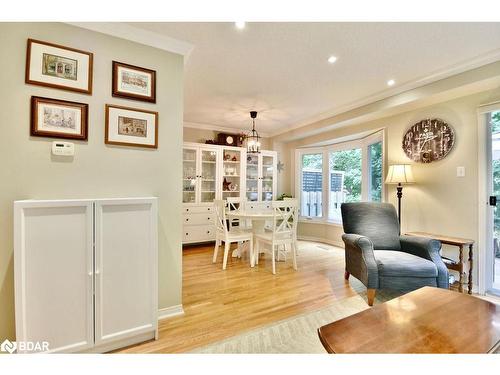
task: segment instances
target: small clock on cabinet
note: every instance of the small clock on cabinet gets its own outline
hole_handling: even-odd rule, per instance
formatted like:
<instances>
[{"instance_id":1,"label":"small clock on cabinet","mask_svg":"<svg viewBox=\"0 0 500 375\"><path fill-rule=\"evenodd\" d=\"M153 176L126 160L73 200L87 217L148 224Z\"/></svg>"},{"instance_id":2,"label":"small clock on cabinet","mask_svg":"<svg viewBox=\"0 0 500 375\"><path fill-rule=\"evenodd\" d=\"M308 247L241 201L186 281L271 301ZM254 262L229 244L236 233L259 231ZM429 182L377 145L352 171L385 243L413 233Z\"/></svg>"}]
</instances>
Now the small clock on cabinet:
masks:
<instances>
[{"instance_id":1,"label":"small clock on cabinet","mask_svg":"<svg viewBox=\"0 0 500 375\"><path fill-rule=\"evenodd\" d=\"M455 133L453 128L441 119L425 119L411 126L406 132L403 138L402 146L407 157L416 162L427 163L440 160L446 157L453 148L455 140Z\"/></svg>"},{"instance_id":2,"label":"small clock on cabinet","mask_svg":"<svg viewBox=\"0 0 500 375\"><path fill-rule=\"evenodd\" d=\"M233 134L219 133L217 137L217 144L222 145L232 146L236 146L236 144L237 136Z\"/></svg>"}]
</instances>

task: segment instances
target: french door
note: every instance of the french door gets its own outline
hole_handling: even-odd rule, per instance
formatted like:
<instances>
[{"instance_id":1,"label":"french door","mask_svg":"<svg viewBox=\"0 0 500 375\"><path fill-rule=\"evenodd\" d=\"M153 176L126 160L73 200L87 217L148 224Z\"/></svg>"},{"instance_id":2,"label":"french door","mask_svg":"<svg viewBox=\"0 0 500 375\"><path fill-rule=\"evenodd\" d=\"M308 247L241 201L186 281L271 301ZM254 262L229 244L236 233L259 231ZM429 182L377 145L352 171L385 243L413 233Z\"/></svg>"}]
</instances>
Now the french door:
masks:
<instances>
[{"instance_id":1,"label":"french door","mask_svg":"<svg viewBox=\"0 0 500 375\"><path fill-rule=\"evenodd\" d=\"M487 188L486 241L484 263L484 269L485 291L493 294L500 295L500 206L500 166L500 106L498 110L494 110L486 113L486 139L487 169L486 184Z\"/></svg>"}]
</instances>

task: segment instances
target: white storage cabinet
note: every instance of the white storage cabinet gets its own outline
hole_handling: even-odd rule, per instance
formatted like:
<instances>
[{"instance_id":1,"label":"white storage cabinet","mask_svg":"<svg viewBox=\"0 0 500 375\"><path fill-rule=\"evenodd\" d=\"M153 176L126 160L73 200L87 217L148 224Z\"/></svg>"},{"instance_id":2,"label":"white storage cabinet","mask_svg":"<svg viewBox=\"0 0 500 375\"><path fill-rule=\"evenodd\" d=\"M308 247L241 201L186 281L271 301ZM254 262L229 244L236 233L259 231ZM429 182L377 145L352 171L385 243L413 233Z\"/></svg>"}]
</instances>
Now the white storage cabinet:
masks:
<instances>
[{"instance_id":1,"label":"white storage cabinet","mask_svg":"<svg viewBox=\"0 0 500 375\"><path fill-rule=\"evenodd\" d=\"M51 200L47 201L36 200L16 201L14 205L14 249L16 341L44 341L49 343L48 352L104 352L157 337L157 279L157 198L126 198L120 199Z\"/></svg>"}]
</instances>

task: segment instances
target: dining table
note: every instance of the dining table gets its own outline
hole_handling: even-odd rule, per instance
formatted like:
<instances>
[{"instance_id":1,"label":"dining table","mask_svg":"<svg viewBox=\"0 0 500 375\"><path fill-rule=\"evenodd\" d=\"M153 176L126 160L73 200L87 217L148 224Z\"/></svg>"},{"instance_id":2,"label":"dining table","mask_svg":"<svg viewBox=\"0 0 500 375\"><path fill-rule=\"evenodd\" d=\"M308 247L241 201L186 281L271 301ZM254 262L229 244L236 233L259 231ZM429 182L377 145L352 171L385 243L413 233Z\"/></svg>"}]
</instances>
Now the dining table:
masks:
<instances>
[{"instance_id":1,"label":"dining table","mask_svg":"<svg viewBox=\"0 0 500 375\"><path fill-rule=\"evenodd\" d=\"M251 221L252 225L252 231L254 235L254 244L255 242L255 235L259 233L264 233L266 221L270 221L273 220L274 214L274 210L265 208L263 209L240 209L228 211L226 213L226 218L230 220L239 219L240 224L246 221ZM238 249L234 250L231 257L240 257L243 252L245 248L239 245Z\"/></svg>"}]
</instances>

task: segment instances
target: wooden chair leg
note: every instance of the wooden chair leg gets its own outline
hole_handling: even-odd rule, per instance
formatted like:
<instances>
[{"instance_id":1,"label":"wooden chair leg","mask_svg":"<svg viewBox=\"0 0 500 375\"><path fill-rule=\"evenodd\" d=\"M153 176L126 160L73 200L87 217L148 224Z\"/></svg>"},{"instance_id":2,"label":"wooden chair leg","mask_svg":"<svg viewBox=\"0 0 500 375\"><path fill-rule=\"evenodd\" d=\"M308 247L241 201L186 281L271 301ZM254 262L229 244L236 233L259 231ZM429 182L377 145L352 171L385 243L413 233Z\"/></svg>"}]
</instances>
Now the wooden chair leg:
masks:
<instances>
[{"instance_id":1,"label":"wooden chair leg","mask_svg":"<svg viewBox=\"0 0 500 375\"><path fill-rule=\"evenodd\" d=\"M376 289L367 289L367 296L368 304L369 306L373 306L374 301L376 293Z\"/></svg>"},{"instance_id":2,"label":"wooden chair leg","mask_svg":"<svg viewBox=\"0 0 500 375\"><path fill-rule=\"evenodd\" d=\"M249 243L249 255L250 263L251 267L254 267L255 263L255 258L253 244L253 240L254 239L250 238Z\"/></svg>"},{"instance_id":3,"label":"wooden chair leg","mask_svg":"<svg viewBox=\"0 0 500 375\"><path fill-rule=\"evenodd\" d=\"M345 271L344 275L344 279L347 280L349 279L350 273L347 271Z\"/></svg>"},{"instance_id":4,"label":"wooden chair leg","mask_svg":"<svg viewBox=\"0 0 500 375\"><path fill-rule=\"evenodd\" d=\"M258 239L255 242L254 259L254 264L258 265L259 263L260 247L260 243Z\"/></svg>"},{"instance_id":5,"label":"wooden chair leg","mask_svg":"<svg viewBox=\"0 0 500 375\"><path fill-rule=\"evenodd\" d=\"M275 274L276 274L275 257L275 247L273 244L271 247L272 251L271 249L272 255L272 273Z\"/></svg>"},{"instance_id":6,"label":"wooden chair leg","mask_svg":"<svg viewBox=\"0 0 500 375\"><path fill-rule=\"evenodd\" d=\"M228 256L230 247L230 243L226 241L225 240L224 253L223 266L223 270L227 269L226 268Z\"/></svg>"},{"instance_id":7,"label":"wooden chair leg","mask_svg":"<svg viewBox=\"0 0 500 375\"><path fill-rule=\"evenodd\" d=\"M295 242L292 242L291 247L292 251L293 267L296 271L297 269L297 247Z\"/></svg>"},{"instance_id":8,"label":"wooden chair leg","mask_svg":"<svg viewBox=\"0 0 500 375\"><path fill-rule=\"evenodd\" d=\"M217 239L215 242L213 258L213 263L216 263L217 259L218 250L220 245L220 241Z\"/></svg>"}]
</instances>

